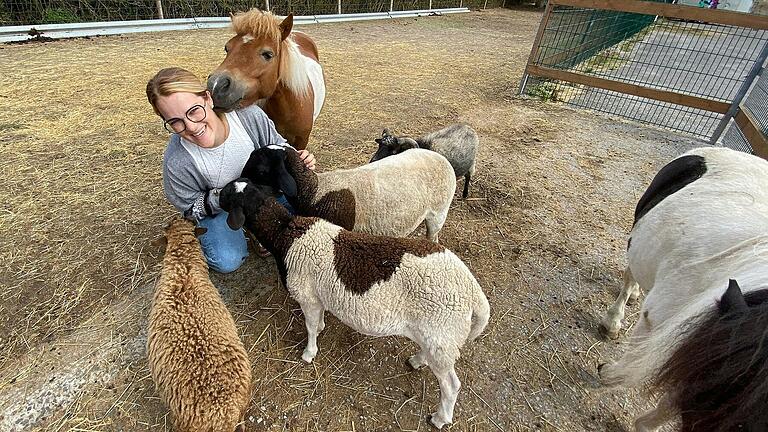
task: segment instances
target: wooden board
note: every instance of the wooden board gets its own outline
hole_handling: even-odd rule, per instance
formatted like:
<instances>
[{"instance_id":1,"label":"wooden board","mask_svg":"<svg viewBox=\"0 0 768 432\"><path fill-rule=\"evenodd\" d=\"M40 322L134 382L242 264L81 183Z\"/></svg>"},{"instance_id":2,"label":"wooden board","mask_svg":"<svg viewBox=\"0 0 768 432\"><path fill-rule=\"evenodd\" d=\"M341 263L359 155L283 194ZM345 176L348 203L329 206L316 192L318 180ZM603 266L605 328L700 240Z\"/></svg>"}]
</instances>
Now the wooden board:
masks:
<instances>
[{"instance_id":1,"label":"wooden board","mask_svg":"<svg viewBox=\"0 0 768 432\"><path fill-rule=\"evenodd\" d=\"M596 77L588 75L534 65L529 65L526 69L526 73L537 76L575 83L618 92L652 99L723 114L727 112L730 107L729 103L663 90Z\"/></svg>"},{"instance_id":2,"label":"wooden board","mask_svg":"<svg viewBox=\"0 0 768 432\"><path fill-rule=\"evenodd\" d=\"M663 16L663 17L730 25L764 30L768 29L768 16L721 10L712 9L636 0L549 0L556 5L569 6L592 9L600 9Z\"/></svg>"}]
</instances>

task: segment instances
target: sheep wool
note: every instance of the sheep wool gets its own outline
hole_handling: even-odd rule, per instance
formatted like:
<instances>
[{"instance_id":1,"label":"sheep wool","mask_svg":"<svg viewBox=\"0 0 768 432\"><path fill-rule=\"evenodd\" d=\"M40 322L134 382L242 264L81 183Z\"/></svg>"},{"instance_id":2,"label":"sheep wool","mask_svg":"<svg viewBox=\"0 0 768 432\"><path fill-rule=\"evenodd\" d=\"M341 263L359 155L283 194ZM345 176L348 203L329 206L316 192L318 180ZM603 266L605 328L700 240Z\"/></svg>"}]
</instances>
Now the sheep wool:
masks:
<instances>
[{"instance_id":1,"label":"sheep wool","mask_svg":"<svg viewBox=\"0 0 768 432\"><path fill-rule=\"evenodd\" d=\"M196 228L192 222L180 218L173 221L166 230L167 247L160 278L156 287L149 318L147 349L149 366L160 395L169 408L176 432L218 432L245 431L241 423L250 397L251 379L251 365L231 315L222 301L216 288L209 279L208 268L196 236Z\"/></svg>"}]
</instances>

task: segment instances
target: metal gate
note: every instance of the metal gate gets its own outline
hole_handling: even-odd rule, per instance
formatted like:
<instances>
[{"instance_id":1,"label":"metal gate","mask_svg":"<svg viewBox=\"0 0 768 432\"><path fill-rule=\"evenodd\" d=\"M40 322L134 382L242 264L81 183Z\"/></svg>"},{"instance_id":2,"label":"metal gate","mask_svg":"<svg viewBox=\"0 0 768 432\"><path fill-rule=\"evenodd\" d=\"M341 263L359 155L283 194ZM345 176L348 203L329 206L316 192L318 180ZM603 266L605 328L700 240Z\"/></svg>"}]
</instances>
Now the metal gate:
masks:
<instances>
[{"instance_id":1,"label":"metal gate","mask_svg":"<svg viewBox=\"0 0 768 432\"><path fill-rule=\"evenodd\" d=\"M768 17L741 13L636 0L549 0L522 80L520 92L550 100L608 113L670 129L768 157L768 77L759 78L768 54Z\"/></svg>"}]
</instances>

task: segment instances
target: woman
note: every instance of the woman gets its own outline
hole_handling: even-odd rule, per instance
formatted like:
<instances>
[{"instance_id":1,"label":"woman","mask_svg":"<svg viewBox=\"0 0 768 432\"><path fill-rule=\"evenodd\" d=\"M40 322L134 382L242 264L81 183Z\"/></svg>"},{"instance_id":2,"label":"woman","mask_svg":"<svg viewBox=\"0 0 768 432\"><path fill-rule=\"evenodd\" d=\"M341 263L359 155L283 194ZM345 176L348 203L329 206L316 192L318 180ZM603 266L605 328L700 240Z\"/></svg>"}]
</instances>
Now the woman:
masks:
<instances>
[{"instance_id":1,"label":"woman","mask_svg":"<svg viewBox=\"0 0 768 432\"><path fill-rule=\"evenodd\" d=\"M273 123L257 105L231 112L219 114L214 112L211 95L194 74L182 68L166 68L158 72L147 84L146 91L148 99L156 114L164 120L164 127L171 135L164 154L163 167L163 187L167 199L188 218L197 220L199 226L207 228L207 232L199 238L210 268L222 273L228 273L237 269L248 255L246 239L242 230L232 231L226 223L227 214L220 209L218 202L218 192L229 182L239 177L244 166L253 150L269 145L290 146L276 130ZM315 169L315 157L304 149L299 152L308 168ZM280 201L287 206L284 196ZM262 247L260 254L266 254Z\"/></svg>"}]
</instances>

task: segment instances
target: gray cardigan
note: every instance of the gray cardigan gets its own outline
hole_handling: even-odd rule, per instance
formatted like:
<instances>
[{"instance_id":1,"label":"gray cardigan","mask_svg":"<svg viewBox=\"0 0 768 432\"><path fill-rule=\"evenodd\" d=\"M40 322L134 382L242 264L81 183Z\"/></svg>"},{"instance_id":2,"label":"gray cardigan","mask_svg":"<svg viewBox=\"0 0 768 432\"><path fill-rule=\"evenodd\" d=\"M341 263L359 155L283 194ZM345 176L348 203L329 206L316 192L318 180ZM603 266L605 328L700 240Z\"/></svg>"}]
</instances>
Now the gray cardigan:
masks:
<instances>
[{"instance_id":1,"label":"gray cardigan","mask_svg":"<svg viewBox=\"0 0 768 432\"><path fill-rule=\"evenodd\" d=\"M177 134L172 134L165 150L163 161L163 187L167 200L187 218L198 220L221 212L218 201L218 188L214 185L209 184L209 180L199 170L194 158L181 143L181 137ZM247 161L251 151L269 145L278 145L290 147L286 140L276 131L273 121L269 119L261 108L255 105L235 111L253 144L253 148L247 148L243 154L229 155L231 157L244 157L243 164ZM239 177L239 173L227 173L229 177Z\"/></svg>"}]
</instances>

